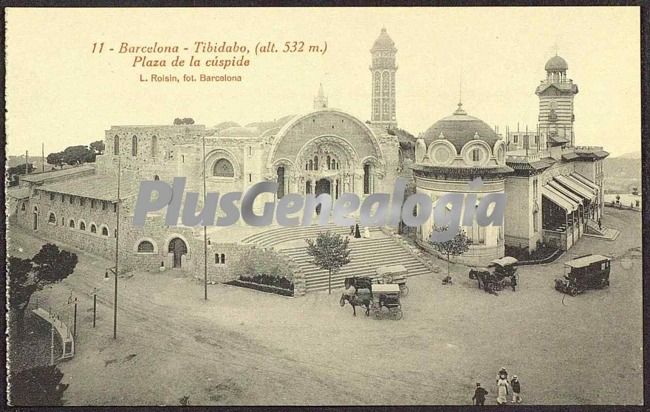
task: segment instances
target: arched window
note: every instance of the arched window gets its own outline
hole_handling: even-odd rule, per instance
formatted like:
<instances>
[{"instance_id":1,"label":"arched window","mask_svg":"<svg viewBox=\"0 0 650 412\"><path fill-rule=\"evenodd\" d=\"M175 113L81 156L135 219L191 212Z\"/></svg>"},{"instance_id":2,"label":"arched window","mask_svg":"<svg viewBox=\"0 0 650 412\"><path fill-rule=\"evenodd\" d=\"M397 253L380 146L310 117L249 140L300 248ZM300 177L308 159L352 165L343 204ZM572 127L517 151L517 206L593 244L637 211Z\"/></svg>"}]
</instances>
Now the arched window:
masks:
<instances>
[{"instance_id":1,"label":"arched window","mask_svg":"<svg viewBox=\"0 0 650 412\"><path fill-rule=\"evenodd\" d=\"M73 219L70 219L69 223L69 227L71 228L75 228L75 223Z\"/></svg>"},{"instance_id":2,"label":"arched window","mask_svg":"<svg viewBox=\"0 0 650 412\"><path fill-rule=\"evenodd\" d=\"M51 223L56 224L56 218L54 213L52 212L50 212L48 219L48 223Z\"/></svg>"},{"instance_id":3,"label":"arched window","mask_svg":"<svg viewBox=\"0 0 650 412\"><path fill-rule=\"evenodd\" d=\"M472 159L475 163L476 162L480 161L480 149L476 148L472 150Z\"/></svg>"},{"instance_id":4,"label":"arched window","mask_svg":"<svg viewBox=\"0 0 650 412\"><path fill-rule=\"evenodd\" d=\"M313 160L310 159L308 164L309 164L308 170L313 170Z\"/></svg>"},{"instance_id":5,"label":"arched window","mask_svg":"<svg viewBox=\"0 0 650 412\"><path fill-rule=\"evenodd\" d=\"M221 264L225 264L225 254L222 253L220 256L221 256Z\"/></svg>"},{"instance_id":6,"label":"arched window","mask_svg":"<svg viewBox=\"0 0 650 412\"><path fill-rule=\"evenodd\" d=\"M119 136L116 135L114 138L114 145L113 149L114 155L119 155Z\"/></svg>"},{"instance_id":7,"label":"arched window","mask_svg":"<svg viewBox=\"0 0 650 412\"><path fill-rule=\"evenodd\" d=\"M220 264L220 258L218 253L215 253L215 264Z\"/></svg>"},{"instance_id":8,"label":"arched window","mask_svg":"<svg viewBox=\"0 0 650 412\"><path fill-rule=\"evenodd\" d=\"M160 180L159 176L158 175L154 175L154 180L156 181Z\"/></svg>"},{"instance_id":9,"label":"arched window","mask_svg":"<svg viewBox=\"0 0 650 412\"><path fill-rule=\"evenodd\" d=\"M315 156L314 159L314 170L318 170L318 156Z\"/></svg>"},{"instance_id":10,"label":"arched window","mask_svg":"<svg viewBox=\"0 0 650 412\"><path fill-rule=\"evenodd\" d=\"M139 243L137 249L138 253L154 253L154 245L149 241L146 241L146 240Z\"/></svg>"},{"instance_id":11,"label":"arched window","mask_svg":"<svg viewBox=\"0 0 650 412\"><path fill-rule=\"evenodd\" d=\"M95 224L91 224L90 228L90 232L92 233L96 233L97 231L96 226Z\"/></svg>"},{"instance_id":12,"label":"arched window","mask_svg":"<svg viewBox=\"0 0 650 412\"><path fill-rule=\"evenodd\" d=\"M158 151L158 147L157 136L153 136L152 138L151 145L151 157L155 158L157 155Z\"/></svg>"},{"instance_id":13,"label":"arched window","mask_svg":"<svg viewBox=\"0 0 650 412\"><path fill-rule=\"evenodd\" d=\"M328 170L332 168L333 170L333 167L331 167L332 163L331 162L331 157L328 155L326 159L327 159L327 168Z\"/></svg>"},{"instance_id":14,"label":"arched window","mask_svg":"<svg viewBox=\"0 0 650 412\"><path fill-rule=\"evenodd\" d=\"M21 211L25 211L26 209L26 204L24 201L21 205Z\"/></svg>"},{"instance_id":15,"label":"arched window","mask_svg":"<svg viewBox=\"0 0 650 412\"><path fill-rule=\"evenodd\" d=\"M213 175L220 177L234 177L234 169L232 164L228 159L222 158L215 162L213 169Z\"/></svg>"},{"instance_id":16,"label":"arched window","mask_svg":"<svg viewBox=\"0 0 650 412\"><path fill-rule=\"evenodd\" d=\"M109 236L109 232L107 227L102 227L102 235L105 236Z\"/></svg>"},{"instance_id":17,"label":"arched window","mask_svg":"<svg viewBox=\"0 0 650 412\"><path fill-rule=\"evenodd\" d=\"M79 229L83 231L87 230L86 229L85 223L83 221L79 223Z\"/></svg>"},{"instance_id":18,"label":"arched window","mask_svg":"<svg viewBox=\"0 0 650 412\"><path fill-rule=\"evenodd\" d=\"M135 134L133 137L132 135L132 156L137 156L138 150L138 138Z\"/></svg>"}]
</instances>

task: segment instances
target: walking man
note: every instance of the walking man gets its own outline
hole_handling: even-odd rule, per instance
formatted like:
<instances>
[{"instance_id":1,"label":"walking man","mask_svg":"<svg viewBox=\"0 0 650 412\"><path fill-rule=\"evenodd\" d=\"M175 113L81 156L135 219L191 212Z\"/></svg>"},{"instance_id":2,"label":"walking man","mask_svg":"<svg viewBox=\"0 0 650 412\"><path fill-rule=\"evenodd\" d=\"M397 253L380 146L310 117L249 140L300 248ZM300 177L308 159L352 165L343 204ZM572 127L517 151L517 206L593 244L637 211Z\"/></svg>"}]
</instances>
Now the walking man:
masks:
<instances>
[{"instance_id":1,"label":"walking man","mask_svg":"<svg viewBox=\"0 0 650 412\"><path fill-rule=\"evenodd\" d=\"M522 399L520 395L520 391L521 387L517 377L516 375L513 375L513 378L511 382L511 386L513 394L512 397L512 403L521 403Z\"/></svg>"},{"instance_id":2,"label":"walking man","mask_svg":"<svg viewBox=\"0 0 650 412\"><path fill-rule=\"evenodd\" d=\"M474 396L472 398L473 401L475 401L475 405L484 405L485 399L485 398L488 393L485 389L480 386L480 383L478 383L477 382Z\"/></svg>"}]
</instances>

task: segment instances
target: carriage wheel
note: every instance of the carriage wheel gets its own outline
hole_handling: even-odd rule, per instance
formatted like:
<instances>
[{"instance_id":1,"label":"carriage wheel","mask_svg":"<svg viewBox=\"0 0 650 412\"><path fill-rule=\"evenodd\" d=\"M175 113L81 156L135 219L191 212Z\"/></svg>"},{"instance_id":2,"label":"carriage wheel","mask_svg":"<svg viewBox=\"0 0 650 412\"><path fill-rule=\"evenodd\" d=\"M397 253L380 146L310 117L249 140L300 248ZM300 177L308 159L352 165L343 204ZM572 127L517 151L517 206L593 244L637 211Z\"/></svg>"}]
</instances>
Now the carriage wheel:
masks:
<instances>
[{"instance_id":1,"label":"carriage wheel","mask_svg":"<svg viewBox=\"0 0 650 412\"><path fill-rule=\"evenodd\" d=\"M405 285L400 287L401 296L407 296L409 293L409 288Z\"/></svg>"},{"instance_id":2,"label":"carriage wheel","mask_svg":"<svg viewBox=\"0 0 650 412\"><path fill-rule=\"evenodd\" d=\"M572 286L569 290L569 294L572 296L576 296L578 293L578 292L577 288L573 287Z\"/></svg>"},{"instance_id":3,"label":"carriage wheel","mask_svg":"<svg viewBox=\"0 0 650 412\"><path fill-rule=\"evenodd\" d=\"M381 310L373 309L374 314L376 319L382 319L382 315Z\"/></svg>"},{"instance_id":4,"label":"carriage wheel","mask_svg":"<svg viewBox=\"0 0 650 412\"><path fill-rule=\"evenodd\" d=\"M398 307L398 309L392 312L392 319L394 320L398 320L402 319L403 315L403 312Z\"/></svg>"}]
</instances>

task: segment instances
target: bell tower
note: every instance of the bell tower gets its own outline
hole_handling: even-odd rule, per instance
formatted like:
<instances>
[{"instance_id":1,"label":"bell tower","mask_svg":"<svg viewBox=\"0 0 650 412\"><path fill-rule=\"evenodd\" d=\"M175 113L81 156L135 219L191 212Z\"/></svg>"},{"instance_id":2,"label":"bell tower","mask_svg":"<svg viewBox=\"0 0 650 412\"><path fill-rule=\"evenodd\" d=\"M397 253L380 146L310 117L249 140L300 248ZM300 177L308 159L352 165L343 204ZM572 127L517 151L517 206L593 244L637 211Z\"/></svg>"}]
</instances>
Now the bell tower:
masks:
<instances>
[{"instance_id":1,"label":"bell tower","mask_svg":"<svg viewBox=\"0 0 650 412\"><path fill-rule=\"evenodd\" d=\"M370 69L372 77L371 119L372 123L379 124L388 129L397 127L396 112L395 86L396 82L395 75L397 68L395 55L397 51L395 47L394 43L388 34L386 28L382 28L379 36L374 43L371 50L372 62Z\"/></svg>"},{"instance_id":2,"label":"bell tower","mask_svg":"<svg viewBox=\"0 0 650 412\"><path fill-rule=\"evenodd\" d=\"M540 146L544 148L554 146L575 145L574 122L575 118L573 100L578 91L578 86L572 80L567 78L566 73L568 69L568 64L562 57L555 55L546 63L545 68L547 75L546 79L541 81L535 92L539 97L539 113L538 120L539 124Z\"/></svg>"}]
</instances>

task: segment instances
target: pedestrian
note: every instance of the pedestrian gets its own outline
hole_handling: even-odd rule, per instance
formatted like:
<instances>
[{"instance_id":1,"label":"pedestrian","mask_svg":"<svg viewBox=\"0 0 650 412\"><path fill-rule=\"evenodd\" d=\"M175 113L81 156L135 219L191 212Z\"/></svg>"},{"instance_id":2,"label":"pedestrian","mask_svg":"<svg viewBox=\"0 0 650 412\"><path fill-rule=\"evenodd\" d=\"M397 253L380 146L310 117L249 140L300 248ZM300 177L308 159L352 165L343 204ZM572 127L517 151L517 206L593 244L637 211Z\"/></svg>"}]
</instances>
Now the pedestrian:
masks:
<instances>
[{"instance_id":1,"label":"pedestrian","mask_svg":"<svg viewBox=\"0 0 650 412\"><path fill-rule=\"evenodd\" d=\"M497 381L497 398L496 400L498 405L503 405L507 404L507 398L510 392L509 388L510 384L506 378L501 377L505 375L501 375Z\"/></svg>"},{"instance_id":2,"label":"pedestrian","mask_svg":"<svg viewBox=\"0 0 650 412\"><path fill-rule=\"evenodd\" d=\"M602 230L602 225L601 220L599 217L598 222L599 230Z\"/></svg>"},{"instance_id":3,"label":"pedestrian","mask_svg":"<svg viewBox=\"0 0 650 412\"><path fill-rule=\"evenodd\" d=\"M355 224L355 230L354 237L357 238L361 238L361 236L359 226L358 224Z\"/></svg>"},{"instance_id":4,"label":"pedestrian","mask_svg":"<svg viewBox=\"0 0 650 412\"><path fill-rule=\"evenodd\" d=\"M354 227L354 225L350 225L350 234L348 235L353 236L354 236L355 225Z\"/></svg>"},{"instance_id":5,"label":"pedestrian","mask_svg":"<svg viewBox=\"0 0 650 412\"><path fill-rule=\"evenodd\" d=\"M475 392L473 397L472 398L473 401L475 401L474 405L484 405L485 399L485 398L488 393L485 389L480 386L480 383L477 382Z\"/></svg>"},{"instance_id":6,"label":"pedestrian","mask_svg":"<svg viewBox=\"0 0 650 412\"><path fill-rule=\"evenodd\" d=\"M512 403L521 403L522 399L520 395L521 386L516 375L513 375L513 378L511 382L512 394Z\"/></svg>"},{"instance_id":7,"label":"pedestrian","mask_svg":"<svg viewBox=\"0 0 650 412\"><path fill-rule=\"evenodd\" d=\"M369 227L365 227L364 230L364 232L363 237L366 238L370 238L370 231Z\"/></svg>"},{"instance_id":8,"label":"pedestrian","mask_svg":"<svg viewBox=\"0 0 650 412\"><path fill-rule=\"evenodd\" d=\"M505 367L502 367L499 371L497 375L496 380L498 383L499 379L503 379L507 380L508 376L508 373Z\"/></svg>"},{"instance_id":9,"label":"pedestrian","mask_svg":"<svg viewBox=\"0 0 650 412\"><path fill-rule=\"evenodd\" d=\"M517 283L517 277L516 273L511 276L511 283L512 291L515 292L515 290Z\"/></svg>"}]
</instances>

